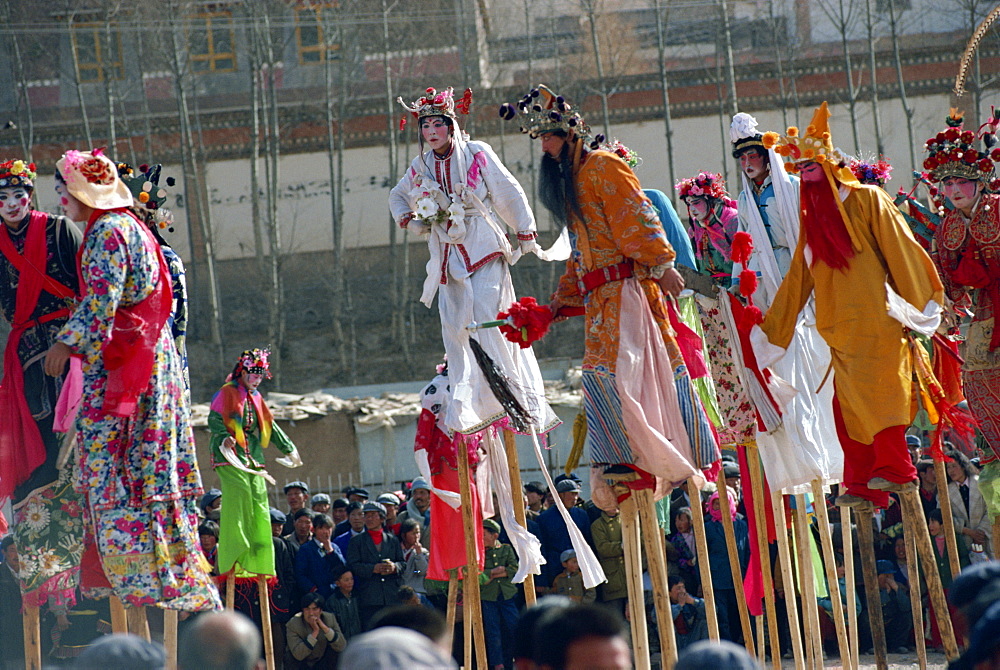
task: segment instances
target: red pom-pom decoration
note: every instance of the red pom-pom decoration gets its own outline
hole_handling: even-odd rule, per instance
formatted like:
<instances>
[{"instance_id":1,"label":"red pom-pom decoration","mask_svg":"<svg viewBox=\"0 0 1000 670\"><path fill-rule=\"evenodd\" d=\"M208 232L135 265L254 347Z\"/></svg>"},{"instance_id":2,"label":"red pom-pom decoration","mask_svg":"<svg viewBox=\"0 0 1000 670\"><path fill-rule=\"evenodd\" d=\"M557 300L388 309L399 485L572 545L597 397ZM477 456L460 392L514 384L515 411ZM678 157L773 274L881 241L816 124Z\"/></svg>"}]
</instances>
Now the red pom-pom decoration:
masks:
<instances>
[{"instance_id":1,"label":"red pom-pom decoration","mask_svg":"<svg viewBox=\"0 0 1000 670\"><path fill-rule=\"evenodd\" d=\"M758 281L756 273L753 270L745 269L739 274L740 286L740 291L743 296L748 297L754 294L758 287Z\"/></svg>"},{"instance_id":2,"label":"red pom-pom decoration","mask_svg":"<svg viewBox=\"0 0 1000 670\"><path fill-rule=\"evenodd\" d=\"M517 344L522 348L529 348L534 341L540 340L547 333L553 318L553 314L547 305L539 305L534 297L526 296L519 301L512 303L506 312L500 312L497 316L498 320L510 319L511 324L498 327L508 340Z\"/></svg>"},{"instance_id":3,"label":"red pom-pom decoration","mask_svg":"<svg viewBox=\"0 0 1000 670\"><path fill-rule=\"evenodd\" d=\"M753 250L753 240L751 235L744 231L739 231L734 236L731 249L731 257L733 261L742 265L747 265Z\"/></svg>"},{"instance_id":4,"label":"red pom-pom decoration","mask_svg":"<svg viewBox=\"0 0 1000 670\"><path fill-rule=\"evenodd\" d=\"M750 331L753 326L761 324L763 321L763 315L760 309L756 306L751 304L744 309L742 320L740 327L741 330Z\"/></svg>"}]
</instances>

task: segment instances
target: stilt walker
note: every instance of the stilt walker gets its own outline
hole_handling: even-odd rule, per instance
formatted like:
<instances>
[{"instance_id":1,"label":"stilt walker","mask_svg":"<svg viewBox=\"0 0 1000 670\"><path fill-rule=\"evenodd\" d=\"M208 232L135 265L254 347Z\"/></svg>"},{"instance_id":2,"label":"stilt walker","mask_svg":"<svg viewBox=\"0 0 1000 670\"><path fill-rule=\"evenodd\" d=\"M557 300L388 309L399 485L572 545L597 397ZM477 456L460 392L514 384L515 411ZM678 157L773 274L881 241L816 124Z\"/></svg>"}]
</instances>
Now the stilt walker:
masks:
<instances>
[{"instance_id":1,"label":"stilt walker","mask_svg":"<svg viewBox=\"0 0 1000 670\"><path fill-rule=\"evenodd\" d=\"M260 609L268 668L274 668L268 581L276 575L266 482L275 483L265 468L264 449L273 443L284 455L276 461L286 467L298 467L303 464L295 446L275 421L258 388L260 383L270 376L269 349L253 349L242 352L226 382L212 399L208 421L211 437L212 463L220 479L224 504L221 512L218 566L220 574L225 576L227 608L233 608L236 580L256 582Z\"/></svg>"},{"instance_id":2,"label":"stilt walker","mask_svg":"<svg viewBox=\"0 0 1000 670\"><path fill-rule=\"evenodd\" d=\"M726 540L730 567L738 604L741 627L746 647L751 656L755 655L754 637L749 613L746 603L741 562L737 554L737 548L733 522L736 505L729 495L725 477L719 477L717 481L720 504L722 512L721 516Z\"/></svg>"},{"instance_id":3,"label":"stilt walker","mask_svg":"<svg viewBox=\"0 0 1000 670\"><path fill-rule=\"evenodd\" d=\"M809 524L805 494L795 495L796 506L794 512L796 559L799 592L802 605L803 627L805 635L807 656L809 660L809 667L823 668L822 636L820 631L815 574L812 560L809 536Z\"/></svg>"},{"instance_id":4,"label":"stilt walker","mask_svg":"<svg viewBox=\"0 0 1000 670\"><path fill-rule=\"evenodd\" d=\"M872 516L874 512L874 508L870 501L854 506L858 517L858 530L859 546L862 562L862 571L867 602L872 603L881 602L877 582L876 562L874 552L874 535L872 527ZM869 607L868 612L877 670L886 670L888 666L886 638L881 607Z\"/></svg>"},{"instance_id":5,"label":"stilt walker","mask_svg":"<svg viewBox=\"0 0 1000 670\"><path fill-rule=\"evenodd\" d=\"M70 315L78 291L77 252L81 244L81 232L69 219L31 209L36 166L19 159L0 162L0 313L11 328L4 351L3 374L0 393L0 501L10 498L13 508L12 531L20 559L19 577L24 615L24 661L30 669L42 668L40 610L43 605L55 614L63 614L74 605L82 552L83 526L79 496L70 482L70 467L60 467L59 458L62 441L53 427L56 405L66 374L48 378L43 372L42 354L54 343L54 337Z\"/></svg>"},{"instance_id":6,"label":"stilt walker","mask_svg":"<svg viewBox=\"0 0 1000 670\"><path fill-rule=\"evenodd\" d=\"M788 621L793 658L796 667L802 667L805 661L799 623L798 606L795 599L795 582L792 567L788 535L789 527L785 512L783 497L780 493L772 492L771 503L776 526L779 563L785 591L786 616Z\"/></svg>"}]
</instances>

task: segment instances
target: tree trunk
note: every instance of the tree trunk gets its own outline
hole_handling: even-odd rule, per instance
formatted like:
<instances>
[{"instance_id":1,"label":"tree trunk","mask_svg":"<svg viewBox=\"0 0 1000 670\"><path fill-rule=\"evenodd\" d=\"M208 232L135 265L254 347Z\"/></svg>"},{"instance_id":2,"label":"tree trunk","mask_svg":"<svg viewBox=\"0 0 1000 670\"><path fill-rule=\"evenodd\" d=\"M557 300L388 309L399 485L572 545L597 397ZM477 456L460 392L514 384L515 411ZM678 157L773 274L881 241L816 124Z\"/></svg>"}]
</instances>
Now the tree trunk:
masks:
<instances>
[{"instance_id":1,"label":"tree trunk","mask_svg":"<svg viewBox=\"0 0 1000 670\"><path fill-rule=\"evenodd\" d=\"M877 75L877 64L875 47L874 20L872 13L872 0L865 0L866 20L871 78L872 111L877 151L878 156L882 156L884 153L879 106L879 101ZM893 3L889 2L890 12Z\"/></svg>"},{"instance_id":2,"label":"tree trunk","mask_svg":"<svg viewBox=\"0 0 1000 670\"><path fill-rule=\"evenodd\" d=\"M667 10L665 14L662 10L662 0L653 0L656 19L658 62L664 112L664 126L666 143L668 170L668 186L667 190L671 202L676 204L674 184L676 183L673 141L672 120L670 107L669 84L666 65L665 31L669 23L670 13L669 8L670 0L667 0Z\"/></svg>"},{"instance_id":3,"label":"tree trunk","mask_svg":"<svg viewBox=\"0 0 1000 670\"><path fill-rule=\"evenodd\" d=\"M727 0L720 0L720 8L723 30L722 34L723 38L724 52L726 71L726 77L728 85L729 109L731 115L735 115L738 111L738 100L736 88L732 46L732 35L728 12ZM726 138L724 132L723 141L723 147L727 145Z\"/></svg>"},{"instance_id":4,"label":"tree trunk","mask_svg":"<svg viewBox=\"0 0 1000 670\"><path fill-rule=\"evenodd\" d=\"M73 22L74 16L71 12L67 18L67 30L70 35L74 77L74 81L78 102L80 108L81 120L87 147L92 148L93 144L85 99L80 78L78 53L73 35Z\"/></svg>"},{"instance_id":5,"label":"tree trunk","mask_svg":"<svg viewBox=\"0 0 1000 670\"><path fill-rule=\"evenodd\" d=\"M906 91L906 84L903 74L898 35L897 15L893 3L889 3L890 32L892 41L894 61L899 89L899 96L906 123L910 164L910 169L908 173L910 177L909 182L916 183L912 175L917 168L917 159L915 153L915 144L913 124L914 109L909 103Z\"/></svg>"},{"instance_id":6,"label":"tree trunk","mask_svg":"<svg viewBox=\"0 0 1000 670\"><path fill-rule=\"evenodd\" d=\"M609 138L611 128L608 103L608 92L600 46L600 42L596 25L597 15L596 0L585 0L584 3L590 28L592 47L594 51L595 65L602 108L603 130L605 136Z\"/></svg>"},{"instance_id":7,"label":"tree trunk","mask_svg":"<svg viewBox=\"0 0 1000 670\"><path fill-rule=\"evenodd\" d=\"M861 148L857 123L856 108L857 93L853 78L853 71L848 39L849 20L844 8L844 0L839 0L839 20L837 24L841 37L846 78L848 89L848 98L852 131L856 155Z\"/></svg>"},{"instance_id":8,"label":"tree trunk","mask_svg":"<svg viewBox=\"0 0 1000 670\"><path fill-rule=\"evenodd\" d=\"M108 154L114 162L118 160L114 97L114 74L113 69L107 65L107 60L110 56L112 36L111 31L111 14L105 16L104 29L104 48L102 54L101 63L108 119Z\"/></svg>"}]
</instances>

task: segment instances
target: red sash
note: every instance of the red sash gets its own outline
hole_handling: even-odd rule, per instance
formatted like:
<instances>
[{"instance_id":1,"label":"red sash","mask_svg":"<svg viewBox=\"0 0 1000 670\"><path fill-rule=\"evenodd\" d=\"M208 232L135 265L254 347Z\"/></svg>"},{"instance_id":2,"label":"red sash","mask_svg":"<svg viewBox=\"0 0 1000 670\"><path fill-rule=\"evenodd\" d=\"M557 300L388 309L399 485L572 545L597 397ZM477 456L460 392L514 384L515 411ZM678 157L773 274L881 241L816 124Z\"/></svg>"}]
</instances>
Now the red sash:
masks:
<instances>
[{"instance_id":1,"label":"red sash","mask_svg":"<svg viewBox=\"0 0 1000 670\"><path fill-rule=\"evenodd\" d=\"M61 298L73 298L74 294L72 290L51 278L45 272L48 251L46 237L47 213L31 211L25 240L24 255L19 254L9 236L7 226L0 224L0 251L19 272L16 296L14 320L4 353L4 376L0 391L0 499L11 496L15 488L28 480L34 470L45 462L46 452L41 435L28 406L24 393L23 369L17 353L20 339L27 328L71 315L69 309L60 309L34 320L30 319L42 290Z\"/></svg>"},{"instance_id":2,"label":"red sash","mask_svg":"<svg viewBox=\"0 0 1000 670\"><path fill-rule=\"evenodd\" d=\"M104 413L122 417L131 417L135 412L139 396L148 387L155 361L155 346L172 310L172 285L167 263L160 247L144 224L128 211L121 209L116 211L126 214L135 220L146 250L156 255L159 266L159 283L151 294L136 304L126 307L119 304L116 309L110 340L105 346L102 355L107 377L102 409ZM88 222L86 237L97 218L106 214L107 210L94 211ZM81 287L84 286L81 266Z\"/></svg>"}]
</instances>

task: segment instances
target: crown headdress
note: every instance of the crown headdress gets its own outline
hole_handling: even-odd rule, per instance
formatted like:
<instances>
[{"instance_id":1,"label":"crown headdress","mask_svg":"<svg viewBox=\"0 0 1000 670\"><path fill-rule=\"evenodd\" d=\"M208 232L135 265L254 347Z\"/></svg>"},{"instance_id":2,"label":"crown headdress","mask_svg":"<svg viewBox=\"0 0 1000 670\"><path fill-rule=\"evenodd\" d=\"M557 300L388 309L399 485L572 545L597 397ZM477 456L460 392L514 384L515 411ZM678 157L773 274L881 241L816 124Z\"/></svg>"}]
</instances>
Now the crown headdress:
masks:
<instances>
[{"instance_id":1,"label":"crown headdress","mask_svg":"<svg viewBox=\"0 0 1000 670\"><path fill-rule=\"evenodd\" d=\"M636 151L623 144L620 140L614 138L608 142L600 145L599 149L615 154L629 165L633 170L641 165L643 160Z\"/></svg>"},{"instance_id":2,"label":"crown headdress","mask_svg":"<svg viewBox=\"0 0 1000 670\"><path fill-rule=\"evenodd\" d=\"M270 352L269 348L257 348L250 350L245 350L240 356L237 364L237 368L252 374L263 374L267 379L271 378L271 374L269 370L269 360Z\"/></svg>"},{"instance_id":3,"label":"crown headdress","mask_svg":"<svg viewBox=\"0 0 1000 670\"><path fill-rule=\"evenodd\" d=\"M453 86L439 92L432 87L425 90L425 94L410 104L405 103L401 97L397 97L397 102L417 119L433 116L445 116L453 119L457 119L456 111L465 115L469 114L472 98L472 90L468 87L459 101L455 100Z\"/></svg>"},{"instance_id":4,"label":"crown headdress","mask_svg":"<svg viewBox=\"0 0 1000 670\"><path fill-rule=\"evenodd\" d=\"M19 159L13 159L0 163L0 188L15 187L19 186L31 189L34 187L33 181L37 176L35 163L28 163Z\"/></svg>"},{"instance_id":5,"label":"crown headdress","mask_svg":"<svg viewBox=\"0 0 1000 670\"><path fill-rule=\"evenodd\" d=\"M504 103L499 109L499 116L508 121L518 117L521 131L530 135L533 139L548 132L561 131L574 135L590 145L590 149L598 149L605 140L603 133L591 138L591 130L579 112L573 109L563 96L556 94L543 84L533 88L516 103Z\"/></svg>"},{"instance_id":6,"label":"crown headdress","mask_svg":"<svg viewBox=\"0 0 1000 670\"><path fill-rule=\"evenodd\" d=\"M811 162L821 163L828 162L833 166L847 162L846 158L832 143L829 127L830 113L826 100L815 111L813 118L804 135L800 135L798 128L793 126L788 128L784 137L775 132L763 133L762 142L765 148L773 148L775 152L789 160L785 165L787 171L796 171L798 163Z\"/></svg>"},{"instance_id":7,"label":"crown headdress","mask_svg":"<svg viewBox=\"0 0 1000 670\"><path fill-rule=\"evenodd\" d=\"M1000 147L995 147L997 126L1000 122L1000 112L994 110L989 121L981 126L978 132L963 129L963 114L952 107L946 122L948 127L926 142L925 149L928 155L923 164L931 181L938 182L948 177L959 177L972 180L981 180L994 191L1000 184L991 181L994 174L994 162L1000 161ZM977 147L978 140L983 142L984 151L980 151Z\"/></svg>"},{"instance_id":8,"label":"crown headdress","mask_svg":"<svg viewBox=\"0 0 1000 670\"><path fill-rule=\"evenodd\" d=\"M678 181L675 186L680 198L686 202L688 197L702 197L718 199L729 199L724 179L721 174L702 171L697 176Z\"/></svg>"},{"instance_id":9,"label":"crown headdress","mask_svg":"<svg viewBox=\"0 0 1000 670\"><path fill-rule=\"evenodd\" d=\"M883 185L889 180L893 168L888 160L881 156L876 159L874 156L867 157L864 156L856 158L852 158L848 166L857 178L862 184L876 185Z\"/></svg>"}]
</instances>

